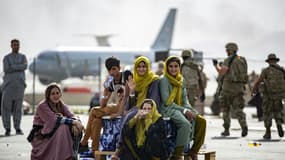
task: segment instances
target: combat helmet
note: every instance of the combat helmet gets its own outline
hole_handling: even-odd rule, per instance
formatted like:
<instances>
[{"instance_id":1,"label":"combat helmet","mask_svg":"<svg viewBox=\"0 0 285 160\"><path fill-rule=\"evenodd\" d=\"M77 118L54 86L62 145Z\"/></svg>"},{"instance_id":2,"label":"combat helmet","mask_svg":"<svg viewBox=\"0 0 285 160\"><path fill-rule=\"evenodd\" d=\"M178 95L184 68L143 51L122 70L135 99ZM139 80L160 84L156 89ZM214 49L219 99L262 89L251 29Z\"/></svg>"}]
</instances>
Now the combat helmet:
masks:
<instances>
[{"instance_id":1,"label":"combat helmet","mask_svg":"<svg viewBox=\"0 0 285 160\"><path fill-rule=\"evenodd\" d=\"M237 44L233 42L230 42L226 44L225 47L226 49L236 51L238 50L238 45Z\"/></svg>"},{"instance_id":2,"label":"combat helmet","mask_svg":"<svg viewBox=\"0 0 285 160\"><path fill-rule=\"evenodd\" d=\"M182 51L182 56L181 54L182 58L187 58L188 57L192 58L193 54L191 49L186 49Z\"/></svg>"},{"instance_id":3,"label":"combat helmet","mask_svg":"<svg viewBox=\"0 0 285 160\"><path fill-rule=\"evenodd\" d=\"M164 68L164 62L162 61L158 61L158 68Z\"/></svg>"}]
</instances>

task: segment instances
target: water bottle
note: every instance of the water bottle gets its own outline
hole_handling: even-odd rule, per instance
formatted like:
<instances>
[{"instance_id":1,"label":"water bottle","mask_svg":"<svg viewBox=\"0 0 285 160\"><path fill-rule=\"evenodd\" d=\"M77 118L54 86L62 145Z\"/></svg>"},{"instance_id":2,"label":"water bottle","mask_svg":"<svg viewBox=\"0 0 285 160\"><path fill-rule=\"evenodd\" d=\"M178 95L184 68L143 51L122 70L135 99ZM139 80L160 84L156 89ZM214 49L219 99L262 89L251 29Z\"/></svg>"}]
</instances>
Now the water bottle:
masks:
<instances>
[{"instance_id":1,"label":"water bottle","mask_svg":"<svg viewBox=\"0 0 285 160\"><path fill-rule=\"evenodd\" d=\"M113 76L109 76L107 81L104 83L104 87L106 88L110 88L112 84L113 78Z\"/></svg>"},{"instance_id":2,"label":"water bottle","mask_svg":"<svg viewBox=\"0 0 285 160\"><path fill-rule=\"evenodd\" d=\"M248 144L249 147L257 147L261 146L261 143L256 141L250 141Z\"/></svg>"}]
</instances>

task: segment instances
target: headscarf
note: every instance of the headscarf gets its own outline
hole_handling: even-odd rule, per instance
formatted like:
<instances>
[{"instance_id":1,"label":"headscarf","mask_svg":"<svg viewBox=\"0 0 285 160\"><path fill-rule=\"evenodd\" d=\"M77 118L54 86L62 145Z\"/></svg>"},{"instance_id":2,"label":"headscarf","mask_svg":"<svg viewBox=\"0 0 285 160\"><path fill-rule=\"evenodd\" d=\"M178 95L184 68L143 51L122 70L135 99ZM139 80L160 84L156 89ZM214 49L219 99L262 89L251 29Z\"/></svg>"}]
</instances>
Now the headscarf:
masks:
<instances>
[{"instance_id":1,"label":"headscarf","mask_svg":"<svg viewBox=\"0 0 285 160\"><path fill-rule=\"evenodd\" d=\"M138 120L135 129L136 132L137 146L140 147L144 144L146 137L146 135L145 134L149 127L157 121L161 115L158 111L157 108L155 101L151 99L145 99L140 107L141 110L142 108L144 103L150 103L152 104L152 108L150 113L146 115L147 116L143 119Z\"/></svg>"},{"instance_id":2,"label":"headscarf","mask_svg":"<svg viewBox=\"0 0 285 160\"><path fill-rule=\"evenodd\" d=\"M182 91L183 77L181 73L179 68L178 73L175 78L173 76L169 74L167 65L174 61L176 62L177 60L181 61L180 60L177 56L170 56L166 59L164 69L164 76L167 77L173 87L171 92L167 100L166 105L169 105L174 102L180 106L182 105ZM181 63L179 63L179 66L181 66Z\"/></svg>"},{"instance_id":3,"label":"headscarf","mask_svg":"<svg viewBox=\"0 0 285 160\"><path fill-rule=\"evenodd\" d=\"M155 80L159 79L159 75L158 77L153 71L152 72L150 66L150 62L148 58L144 56L140 56L135 60L134 67L134 72L133 70L134 76L134 81L136 85L135 90L138 94L136 106L140 106L145 98L146 98L147 94L148 86ZM137 69L138 65L142 62L144 62L146 66L147 69L145 75L141 76L138 74Z\"/></svg>"}]
</instances>

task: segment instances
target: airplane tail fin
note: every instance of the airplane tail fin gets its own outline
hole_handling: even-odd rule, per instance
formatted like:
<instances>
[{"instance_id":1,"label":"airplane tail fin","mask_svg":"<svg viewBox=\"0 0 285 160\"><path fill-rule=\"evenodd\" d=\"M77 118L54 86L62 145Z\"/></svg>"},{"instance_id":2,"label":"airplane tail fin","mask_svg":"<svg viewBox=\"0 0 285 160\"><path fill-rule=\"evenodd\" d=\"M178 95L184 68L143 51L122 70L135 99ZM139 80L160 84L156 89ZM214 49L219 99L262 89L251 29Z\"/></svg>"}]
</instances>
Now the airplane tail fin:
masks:
<instances>
[{"instance_id":1,"label":"airplane tail fin","mask_svg":"<svg viewBox=\"0 0 285 160\"><path fill-rule=\"evenodd\" d=\"M109 42L109 38L115 35L111 34L107 34L105 35L95 35L94 38L95 38L98 45L101 46L111 46L111 44Z\"/></svg>"},{"instance_id":2,"label":"airplane tail fin","mask_svg":"<svg viewBox=\"0 0 285 160\"><path fill-rule=\"evenodd\" d=\"M163 26L162 26L156 39L151 47L152 49L159 50L169 50L171 46L172 39L174 27L175 22L175 18L177 9L175 8L171 8L169 12L167 17L164 22Z\"/></svg>"}]
</instances>

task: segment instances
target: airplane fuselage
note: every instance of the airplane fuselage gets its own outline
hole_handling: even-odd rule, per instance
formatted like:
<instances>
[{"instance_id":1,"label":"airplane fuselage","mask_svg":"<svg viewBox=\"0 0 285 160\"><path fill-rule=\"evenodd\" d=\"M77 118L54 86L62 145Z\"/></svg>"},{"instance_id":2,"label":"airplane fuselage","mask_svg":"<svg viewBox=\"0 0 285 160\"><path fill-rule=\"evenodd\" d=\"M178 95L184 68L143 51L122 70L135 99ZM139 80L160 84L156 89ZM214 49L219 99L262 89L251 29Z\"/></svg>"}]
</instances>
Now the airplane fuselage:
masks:
<instances>
[{"instance_id":1,"label":"airplane fuselage","mask_svg":"<svg viewBox=\"0 0 285 160\"><path fill-rule=\"evenodd\" d=\"M172 38L174 27L175 22L176 8L171 8L153 44L148 48L139 49L125 48L117 48L112 46L108 47L60 47L56 49L51 50L47 50L40 53L33 63L29 66L29 70L34 73L39 77L40 82L44 84L48 84L51 82L59 82L69 77L80 77L92 75L96 75L100 74L101 69L107 57L114 56L121 60L121 65L132 65L136 57L140 55L143 55L149 58L152 63L157 61L166 59L169 54L169 51L171 47Z\"/></svg>"},{"instance_id":2,"label":"airplane fuselage","mask_svg":"<svg viewBox=\"0 0 285 160\"><path fill-rule=\"evenodd\" d=\"M29 66L29 70L37 75L42 83L47 84L51 82L59 82L69 77L79 77L81 78L85 76L96 76L100 74L101 68L105 66L104 63L106 58L114 56L121 60L121 65L132 65L136 57L142 55L147 56L154 63L154 53L149 49L134 49L116 48L116 49L108 47L104 48L105 47L61 47L53 50L47 50L40 53L35 61Z\"/></svg>"}]
</instances>

